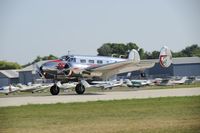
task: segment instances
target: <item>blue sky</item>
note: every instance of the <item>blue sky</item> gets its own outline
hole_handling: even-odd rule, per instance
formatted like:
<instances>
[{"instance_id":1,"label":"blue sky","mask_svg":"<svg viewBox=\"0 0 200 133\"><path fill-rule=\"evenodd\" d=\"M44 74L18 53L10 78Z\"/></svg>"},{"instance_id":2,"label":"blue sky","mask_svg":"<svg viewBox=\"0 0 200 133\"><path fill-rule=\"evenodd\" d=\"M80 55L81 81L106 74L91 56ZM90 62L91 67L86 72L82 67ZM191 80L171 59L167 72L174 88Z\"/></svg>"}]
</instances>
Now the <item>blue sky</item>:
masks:
<instances>
[{"instance_id":1,"label":"blue sky","mask_svg":"<svg viewBox=\"0 0 200 133\"><path fill-rule=\"evenodd\" d=\"M200 44L200 0L0 0L0 60L4 60L17 62L23 64L30 62L38 55L42 56L52 54L59 56L66 54L69 50L74 54L79 54L96 55L97 53L96 49L100 47L104 43L110 42L121 43L135 42L138 45L148 51L159 50L163 45L167 45L173 51L178 51L192 44Z\"/></svg>"}]
</instances>

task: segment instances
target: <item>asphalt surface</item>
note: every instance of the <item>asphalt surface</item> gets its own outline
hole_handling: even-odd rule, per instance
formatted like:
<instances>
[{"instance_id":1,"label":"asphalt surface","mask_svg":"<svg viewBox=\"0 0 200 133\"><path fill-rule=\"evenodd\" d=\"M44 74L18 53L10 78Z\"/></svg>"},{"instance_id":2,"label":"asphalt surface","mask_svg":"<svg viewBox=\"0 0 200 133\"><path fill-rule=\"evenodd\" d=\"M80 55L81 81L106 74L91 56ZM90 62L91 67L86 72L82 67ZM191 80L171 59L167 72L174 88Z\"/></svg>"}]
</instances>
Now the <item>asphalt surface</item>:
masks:
<instances>
[{"instance_id":1,"label":"asphalt surface","mask_svg":"<svg viewBox=\"0 0 200 133\"><path fill-rule=\"evenodd\" d=\"M86 93L83 95L69 94L53 96L49 95L50 96L26 96L8 97L4 97L0 98L0 107L13 106L18 106L30 104L44 104L61 103L65 103L82 102L93 101L97 101L102 100L100 101L112 100L131 99L142 99L151 98L164 97L183 96L195 96L200 95L200 87L196 88L184 88L174 89L146 90L131 91L109 92L100 92L90 93Z\"/></svg>"}]
</instances>

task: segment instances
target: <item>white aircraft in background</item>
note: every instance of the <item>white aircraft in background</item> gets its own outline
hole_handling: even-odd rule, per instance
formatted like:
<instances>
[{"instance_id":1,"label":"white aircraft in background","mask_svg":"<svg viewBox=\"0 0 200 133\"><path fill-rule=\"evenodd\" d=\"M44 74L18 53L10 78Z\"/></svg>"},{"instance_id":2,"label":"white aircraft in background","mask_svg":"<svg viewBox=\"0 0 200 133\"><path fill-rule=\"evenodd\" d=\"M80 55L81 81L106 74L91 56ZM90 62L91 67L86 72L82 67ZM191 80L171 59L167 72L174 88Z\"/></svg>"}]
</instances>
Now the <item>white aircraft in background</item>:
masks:
<instances>
[{"instance_id":1,"label":"white aircraft in background","mask_svg":"<svg viewBox=\"0 0 200 133\"><path fill-rule=\"evenodd\" d=\"M189 79L185 76L183 77L179 80L174 80L173 83L176 84L183 84Z\"/></svg>"},{"instance_id":2,"label":"white aircraft in background","mask_svg":"<svg viewBox=\"0 0 200 133\"><path fill-rule=\"evenodd\" d=\"M83 94L85 91L85 87L82 83L87 81L89 79L93 79L100 78L105 81L109 79L112 76L121 73L129 72L137 70L143 70L147 68L153 67L156 62L145 60L140 60L140 58L139 54L136 50L132 49L128 55L128 59L116 58L112 57L94 56L90 56L70 55L64 56L57 60L52 60L45 63L38 67L38 73L43 77L47 79L52 79L56 82L55 83L50 89L51 95L55 95L59 94L60 90L59 86L57 84L58 81L66 82L73 81L77 81L78 83L75 88L76 93L79 94ZM165 46L161 49L160 53L159 60L162 67L169 67L172 62L172 58L171 51Z\"/></svg>"},{"instance_id":3,"label":"white aircraft in background","mask_svg":"<svg viewBox=\"0 0 200 133\"><path fill-rule=\"evenodd\" d=\"M154 83L150 80L133 80L125 79L125 81L128 87L138 87L151 85Z\"/></svg>"},{"instance_id":4,"label":"white aircraft in background","mask_svg":"<svg viewBox=\"0 0 200 133\"><path fill-rule=\"evenodd\" d=\"M20 92L32 92L33 93L42 91L48 88L49 87L50 87L54 84L50 83L52 84L32 84L26 85L18 84L17 87L19 87Z\"/></svg>"},{"instance_id":5,"label":"white aircraft in background","mask_svg":"<svg viewBox=\"0 0 200 133\"><path fill-rule=\"evenodd\" d=\"M6 95L16 92L33 92L31 93L42 91L53 85L54 84L35 84L27 85L17 84L16 86L12 86L14 85L0 87L0 93L6 94Z\"/></svg>"},{"instance_id":6,"label":"white aircraft in background","mask_svg":"<svg viewBox=\"0 0 200 133\"><path fill-rule=\"evenodd\" d=\"M83 80L81 80L82 86L83 84L85 88L96 87L96 88L107 89L112 89L114 87L122 86L123 82L123 80L117 81L113 80L115 81L92 81L90 85L87 81Z\"/></svg>"},{"instance_id":7,"label":"white aircraft in background","mask_svg":"<svg viewBox=\"0 0 200 133\"><path fill-rule=\"evenodd\" d=\"M20 92L32 92L41 86L41 84L31 84L29 85L17 84L18 85L16 86L20 88Z\"/></svg>"},{"instance_id":8,"label":"white aircraft in background","mask_svg":"<svg viewBox=\"0 0 200 133\"><path fill-rule=\"evenodd\" d=\"M10 85L11 86L6 86L0 87L0 93L2 93L8 95L8 94L20 91L20 89L21 88L17 87Z\"/></svg>"},{"instance_id":9,"label":"white aircraft in background","mask_svg":"<svg viewBox=\"0 0 200 133\"><path fill-rule=\"evenodd\" d=\"M175 85L179 84L183 84L189 79L186 77L187 76L183 77L182 78L178 80L174 79L176 80L172 79L164 79L157 85L166 86Z\"/></svg>"}]
</instances>

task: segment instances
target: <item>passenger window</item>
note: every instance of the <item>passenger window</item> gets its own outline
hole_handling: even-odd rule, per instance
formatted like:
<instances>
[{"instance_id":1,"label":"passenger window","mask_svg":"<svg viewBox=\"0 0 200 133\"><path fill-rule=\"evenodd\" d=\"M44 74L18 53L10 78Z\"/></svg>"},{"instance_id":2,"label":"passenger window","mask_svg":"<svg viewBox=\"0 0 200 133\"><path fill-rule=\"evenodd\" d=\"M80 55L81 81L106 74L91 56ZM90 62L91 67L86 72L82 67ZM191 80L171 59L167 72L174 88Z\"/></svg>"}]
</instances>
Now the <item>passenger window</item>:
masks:
<instances>
[{"instance_id":1,"label":"passenger window","mask_svg":"<svg viewBox=\"0 0 200 133\"><path fill-rule=\"evenodd\" d=\"M81 59L80 62L82 63L86 63L86 60L85 59Z\"/></svg>"},{"instance_id":2,"label":"passenger window","mask_svg":"<svg viewBox=\"0 0 200 133\"><path fill-rule=\"evenodd\" d=\"M94 60L89 60L89 64L90 63L94 64Z\"/></svg>"},{"instance_id":3,"label":"passenger window","mask_svg":"<svg viewBox=\"0 0 200 133\"><path fill-rule=\"evenodd\" d=\"M97 64L103 64L103 61L101 60L97 60Z\"/></svg>"}]
</instances>

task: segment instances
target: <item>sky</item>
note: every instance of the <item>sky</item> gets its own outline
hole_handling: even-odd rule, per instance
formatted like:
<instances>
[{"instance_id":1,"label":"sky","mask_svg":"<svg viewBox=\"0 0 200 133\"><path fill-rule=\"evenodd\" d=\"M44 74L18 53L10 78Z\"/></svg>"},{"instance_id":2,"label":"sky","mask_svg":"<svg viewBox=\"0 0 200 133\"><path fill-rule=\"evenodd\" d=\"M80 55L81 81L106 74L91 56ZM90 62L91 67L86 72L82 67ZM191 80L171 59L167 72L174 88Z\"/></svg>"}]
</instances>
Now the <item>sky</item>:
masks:
<instances>
[{"instance_id":1,"label":"sky","mask_svg":"<svg viewBox=\"0 0 200 133\"><path fill-rule=\"evenodd\" d=\"M21 64L25 64L32 61L38 56L45 56L51 54L55 55L59 57L68 53L69 50L71 54L92 55L97 55L97 50L102 44L110 42L113 43L124 43L133 42L146 51L160 50L162 46L166 45L173 51L179 51L188 46L194 44L200 45L200 0L0 0L0 60L3 60L17 62Z\"/></svg>"}]
</instances>

